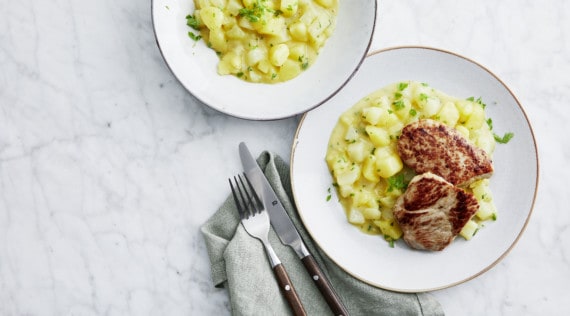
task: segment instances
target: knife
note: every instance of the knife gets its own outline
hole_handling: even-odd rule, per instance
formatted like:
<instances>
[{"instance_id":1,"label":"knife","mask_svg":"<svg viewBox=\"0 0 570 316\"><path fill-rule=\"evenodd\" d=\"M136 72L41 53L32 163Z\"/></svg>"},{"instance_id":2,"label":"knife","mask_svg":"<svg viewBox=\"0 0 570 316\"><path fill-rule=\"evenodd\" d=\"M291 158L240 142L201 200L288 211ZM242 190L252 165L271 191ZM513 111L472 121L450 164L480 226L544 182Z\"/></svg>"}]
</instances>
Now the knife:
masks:
<instances>
[{"instance_id":1,"label":"knife","mask_svg":"<svg viewBox=\"0 0 570 316\"><path fill-rule=\"evenodd\" d=\"M307 249L298 232L274 191L265 176L263 172L251 154L245 143L241 142L239 145L239 152L244 171L256 191L260 197L269 213L271 224L283 244L290 246L295 251L326 301L328 305L335 315L349 315L347 310L334 290L328 279L322 271L313 256Z\"/></svg>"}]
</instances>

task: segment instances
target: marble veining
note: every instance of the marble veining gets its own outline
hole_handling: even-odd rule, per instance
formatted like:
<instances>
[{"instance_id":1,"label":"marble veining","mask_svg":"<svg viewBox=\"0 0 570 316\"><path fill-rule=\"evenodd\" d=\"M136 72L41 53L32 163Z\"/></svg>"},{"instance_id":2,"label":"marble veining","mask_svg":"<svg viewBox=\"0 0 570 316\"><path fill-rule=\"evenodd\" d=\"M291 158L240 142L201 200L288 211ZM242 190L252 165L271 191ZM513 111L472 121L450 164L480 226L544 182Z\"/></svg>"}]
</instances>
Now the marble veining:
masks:
<instances>
[{"instance_id":1,"label":"marble veining","mask_svg":"<svg viewBox=\"0 0 570 316\"><path fill-rule=\"evenodd\" d=\"M25 0L0 2L0 315L229 315L228 293L212 286L205 246L198 229L210 217L228 194L226 178L240 169L236 144L246 140L254 152L269 150L288 158L299 117L269 122L253 122L230 117L202 105L179 84L164 63L155 41L151 21L150 1ZM570 3L561 0L519 1L380 0L379 16L372 50L401 45L422 45L450 50L476 60L499 76L520 100L533 126L540 157L540 184L533 215L524 235L508 256L490 271L464 284L432 293L439 299L448 315L562 315L570 311L570 246L569 179L570 143L568 133L570 94Z\"/></svg>"}]
</instances>

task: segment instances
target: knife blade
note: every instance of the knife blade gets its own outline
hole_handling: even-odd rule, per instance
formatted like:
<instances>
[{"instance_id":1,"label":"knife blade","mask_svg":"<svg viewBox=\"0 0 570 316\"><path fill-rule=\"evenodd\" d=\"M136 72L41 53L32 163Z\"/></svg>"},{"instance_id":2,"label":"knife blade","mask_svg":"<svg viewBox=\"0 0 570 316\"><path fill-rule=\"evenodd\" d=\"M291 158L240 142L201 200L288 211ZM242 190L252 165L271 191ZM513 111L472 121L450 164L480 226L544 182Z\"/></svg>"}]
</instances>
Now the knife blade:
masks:
<instances>
[{"instance_id":1,"label":"knife blade","mask_svg":"<svg viewBox=\"0 0 570 316\"><path fill-rule=\"evenodd\" d=\"M274 230L283 244L290 246L296 253L300 259L327 303L335 315L349 315L347 310L333 288L330 282L318 265L312 254L307 249L302 239L276 194L258 164L251 154L246 144L242 141L239 145L239 151L240 157L244 171L269 213L271 224Z\"/></svg>"}]
</instances>

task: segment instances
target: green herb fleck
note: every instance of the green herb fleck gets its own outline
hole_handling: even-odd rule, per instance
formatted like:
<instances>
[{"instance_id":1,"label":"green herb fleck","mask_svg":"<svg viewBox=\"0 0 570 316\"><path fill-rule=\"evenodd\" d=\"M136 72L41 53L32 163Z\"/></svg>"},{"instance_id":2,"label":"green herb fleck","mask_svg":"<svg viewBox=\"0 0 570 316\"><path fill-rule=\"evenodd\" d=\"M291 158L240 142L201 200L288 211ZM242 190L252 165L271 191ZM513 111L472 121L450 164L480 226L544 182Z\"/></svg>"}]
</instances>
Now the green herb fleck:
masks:
<instances>
[{"instance_id":1,"label":"green herb fleck","mask_svg":"<svg viewBox=\"0 0 570 316\"><path fill-rule=\"evenodd\" d=\"M298 60L301 64L301 68L304 70L306 70L309 66L309 61L307 57L303 56L299 56Z\"/></svg>"},{"instance_id":2,"label":"green herb fleck","mask_svg":"<svg viewBox=\"0 0 570 316\"><path fill-rule=\"evenodd\" d=\"M493 134L494 138L496 142L502 144L506 144L514 137L514 133L510 132L506 132L502 137L496 134Z\"/></svg>"},{"instance_id":3,"label":"green herb fleck","mask_svg":"<svg viewBox=\"0 0 570 316\"><path fill-rule=\"evenodd\" d=\"M428 99L428 95L424 93L420 93L419 97L420 101L426 101Z\"/></svg>"},{"instance_id":4,"label":"green herb fleck","mask_svg":"<svg viewBox=\"0 0 570 316\"><path fill-rule=\"evenodd\" d=\"M403 100L398 100L393 103L393 104L396 110L400 110L404 108L405 108L405 104Z\"/></svg>"},{"instance_id":5,"label":"green herb fleck","mask_svg":"<svg viewBox=\"0 0 570 316\"><path fill-rule=\"evenodd\" d=\"M493 122L491 118L488 118L486 121L487 124L489 128L489 130L492 130L493 128Z\"/></svg>"},{"instance_id":6,"label":"green herb fleck","mask_svg":"<svg viewBox=\"0 0 570 316\"><path fill-rule=\"evenodd\" d=\"M188 26L196 30L199 30L200 23L198 19L192 15L188 15L186 16L187 24Z\"/></svg>"},{"instance_id":7,"label":"green herb fleck","mask_svg":"<svg viewBox=\"0 0 570 316\"><path fill-rule=\"evenodd\" d=\"M406 189L408 184L403 173L402 173L395 175L387 179L388 183L388 187L387 192L391 192L395 189L405 190Z\"/></svg>"},{"instance_id":8,"label":"green herb fleck","mask_svg":"<svg viewBox=\"0 0 570 316\"><path fill-rule=\"evenodd\" d=\"M195 41L199 41L202 37L201 35L197 35L192 32L188 32L188 36L193 40Z\"/></svg>"},{"instance_id":9,"label":"green herb fleck","mask_svg":"<svg viewBox=\"0 0 570 316\"><path fill-rule=\"evenodd\" d=\"M240 78L245 74L243 72L239 72L235 75L239 78Z\"/></svg>"},{"instance_id":10,"label":"green herb fleck","mask_svg":"<svg viewBox=\"0 0 570 316\"><path fill-rule=\"evenodd\" d=\"M399 91L401 91L405 90L408 86L410 84L403 82L401 83L399 83L398 88Z\"/></svg>"},{"instance_id":11,"label":"green herb fleck","mask_svg":"<svg viewBox=\"0 0 570 316\"><path fill-rule=\"evenodd\" d=\"M387 241L390 248L394 248L395 246L395 242L393 238L387 235L384 235L384 239Z\"/></svg>"},{"instance_id":12,"label":"green herb fleck","mask_svg":"<svg viewBox=\"0 0 570 316\"><path fill-rule=\"evenodd\" d=\"M416 116L417 115L417 111L416 110L412 108L412 109L409 110L409 114L412 116Z\"/></svg>"}]
</instances>

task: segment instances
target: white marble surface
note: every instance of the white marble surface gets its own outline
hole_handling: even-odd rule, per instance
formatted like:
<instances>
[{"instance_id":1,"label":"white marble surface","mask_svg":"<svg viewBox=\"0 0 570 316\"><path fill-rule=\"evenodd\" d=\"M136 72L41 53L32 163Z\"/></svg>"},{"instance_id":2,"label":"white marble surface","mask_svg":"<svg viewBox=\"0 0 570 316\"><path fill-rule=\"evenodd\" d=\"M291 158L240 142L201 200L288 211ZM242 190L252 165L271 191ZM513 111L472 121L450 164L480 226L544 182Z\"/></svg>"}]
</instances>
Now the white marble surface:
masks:
<instances>
[{"instance_id":1,"label":"white marble surface","mask_svg":"<svg viewBox=\"0 0 570 316\"><path fill-rule=\"evenodd\" d=\"M0 13L0 315L229 315L227 293L211 286L208 260L199 228L228 194L226 177L239 170L236 143L245 139L255 153L267 148L287 158L299 117L271 122L244 121L220 114L197 102L178 83L163 62L153 36L149 1L1 0ZM570 311L570 182L570 138L568 134L570 95L570 3L562 0L522 1L389 0L380 2L378 23L372 49L403 45L426 45L453 51L478 61L504 80L518 97L532 122L539 149L541 178L534 213L527 230L512 252L499 265L470 282L433 293L441 302L448 315L563 315Z\"/></svg>"}]
</instances>

